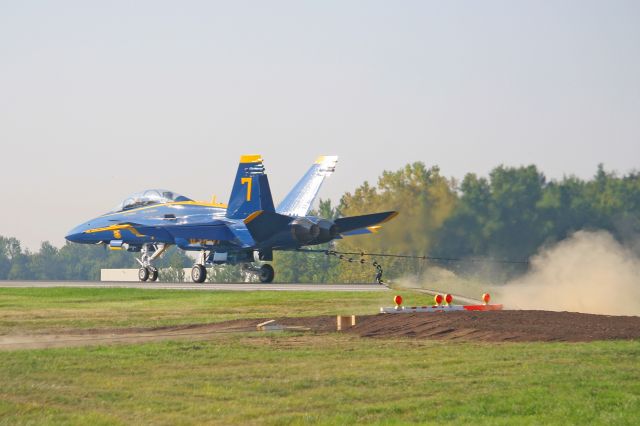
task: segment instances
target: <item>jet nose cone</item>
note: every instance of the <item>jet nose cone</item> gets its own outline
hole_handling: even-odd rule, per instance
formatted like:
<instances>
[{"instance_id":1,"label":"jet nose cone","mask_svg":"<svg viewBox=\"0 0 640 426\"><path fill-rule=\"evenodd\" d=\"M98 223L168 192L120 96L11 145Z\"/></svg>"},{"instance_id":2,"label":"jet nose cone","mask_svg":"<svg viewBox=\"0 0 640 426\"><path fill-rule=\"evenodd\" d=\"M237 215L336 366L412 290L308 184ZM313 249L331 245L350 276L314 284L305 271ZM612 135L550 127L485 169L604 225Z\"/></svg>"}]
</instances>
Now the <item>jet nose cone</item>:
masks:
<instances>
[{"instance_id":1,"label":"jet nose cone","mask_svg":"<svg viewBox=\"0 0 640 426\"><path fill-rule=\"evenodd\" d=\"M69 231L67 235L66 234L65 239L71 242L78 243L84 242L83 241L83 231L80 226L78 226Z\"/></svg>"},{"instance_id":2,"label":"jet nose cone","mask_svg":"<svg viewBox=\"0 0 640 426\"><path fill-rule=\"evenodd\" d=\"M69 234L65 236L65 239L71 242L78 243L76 242L80 242L80 236L79 234L69 233Z\"/></svg>"}]
</instances>

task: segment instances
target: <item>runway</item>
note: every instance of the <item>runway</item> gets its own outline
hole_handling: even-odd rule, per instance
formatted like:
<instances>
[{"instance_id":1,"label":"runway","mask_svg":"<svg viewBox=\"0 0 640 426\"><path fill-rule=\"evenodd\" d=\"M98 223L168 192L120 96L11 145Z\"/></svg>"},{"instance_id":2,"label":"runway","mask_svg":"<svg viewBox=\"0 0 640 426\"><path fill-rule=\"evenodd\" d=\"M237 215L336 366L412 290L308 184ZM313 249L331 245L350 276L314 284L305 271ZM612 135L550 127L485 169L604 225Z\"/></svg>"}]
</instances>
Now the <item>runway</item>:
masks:
<instances>
[{"instance_id":1,"label":"runway","mask_svg":"<svg viewBox=\"0 0 640 426\"><path fill-rule=\"evenodd\" d=\"M121 288L163 290L224 291L329 291L334 292L373 291L388 291L388 287L378 284L311 284L289 283L272 283L268 284L256 283L226 283L222 284L208 283L199 284L187 283L152 283L130 282L54 281L0 281L0 288L54 288L58 287L77 288Z\"/></svg>"}]
</instances>

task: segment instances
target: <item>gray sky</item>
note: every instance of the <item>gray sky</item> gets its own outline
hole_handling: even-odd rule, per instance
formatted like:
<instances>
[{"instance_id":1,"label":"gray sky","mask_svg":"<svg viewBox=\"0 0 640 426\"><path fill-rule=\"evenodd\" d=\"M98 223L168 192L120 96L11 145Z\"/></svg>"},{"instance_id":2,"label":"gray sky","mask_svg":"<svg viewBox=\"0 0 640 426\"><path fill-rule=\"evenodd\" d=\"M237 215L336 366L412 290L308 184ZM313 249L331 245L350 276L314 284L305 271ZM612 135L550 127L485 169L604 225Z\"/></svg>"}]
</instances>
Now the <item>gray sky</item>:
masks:
<instances>
[{"instance_id":1,"label":"gray sky","mask_svg":"<svg viewBox=\"0 0 640 426\"><path fill-rule=\"evenodd\" d=\"M264 157L277 203L319 154L340 155L337 173L326 182L320 196L335 198L366 180L375 181L379 174L418 160L439 165L445 175L461 178L467 171L484 174L497 165L537 164L552 179L570 173L586 178L593 175L599 162L624 174L640 167L640 1L315 1L49 2L0 0L0 235L17 237L34 250L45 239L61 245L66 231L76 224L110 209L129 193L151 187L165 187L197 199L209 199L213 193L226 202L240 154L260 153Z\"/></svg>"}]
</instances>

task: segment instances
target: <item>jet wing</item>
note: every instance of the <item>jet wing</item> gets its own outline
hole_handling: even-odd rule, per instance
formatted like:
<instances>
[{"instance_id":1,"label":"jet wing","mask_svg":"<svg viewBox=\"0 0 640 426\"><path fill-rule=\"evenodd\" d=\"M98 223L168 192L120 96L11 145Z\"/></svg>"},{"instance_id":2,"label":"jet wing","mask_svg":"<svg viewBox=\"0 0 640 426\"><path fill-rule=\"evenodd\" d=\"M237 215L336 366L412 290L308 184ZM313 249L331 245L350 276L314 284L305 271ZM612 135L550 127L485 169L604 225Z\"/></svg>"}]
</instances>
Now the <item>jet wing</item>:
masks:
<instances>
[{"instance_id":1,"label":"jet wing","mask_svg":"<svg viewBox=\"0 0 640 426\"><path fill-rule=\"evenodd\" d=\"M179 238L188 240L191 239L210 240L229 241L235 240L236 236L223 221L218 223L191 225L169 225L165 227L166 231L170 233L174 238L179 239Z\"/></svg>"},{"instance_id":2,"label":"jet wing","mask_svg":"<svg viewBox=\"0 0 640 426\"><path fill-rule=\"evenodd\" d=\"M139 237L148 236L154 237L159 240L166 240L168 236L177 239L183 239L187 240L192 239L230 241L236 240L237 236L227 225L224 221L215 220L209 223L191 224L175 224L171 223L153 224L145 224L129 222L111 225L109 227L93 229L91 232L96 232L106 230L111 231L130 232L135 236Z\"/></svg>"}]
</instances>

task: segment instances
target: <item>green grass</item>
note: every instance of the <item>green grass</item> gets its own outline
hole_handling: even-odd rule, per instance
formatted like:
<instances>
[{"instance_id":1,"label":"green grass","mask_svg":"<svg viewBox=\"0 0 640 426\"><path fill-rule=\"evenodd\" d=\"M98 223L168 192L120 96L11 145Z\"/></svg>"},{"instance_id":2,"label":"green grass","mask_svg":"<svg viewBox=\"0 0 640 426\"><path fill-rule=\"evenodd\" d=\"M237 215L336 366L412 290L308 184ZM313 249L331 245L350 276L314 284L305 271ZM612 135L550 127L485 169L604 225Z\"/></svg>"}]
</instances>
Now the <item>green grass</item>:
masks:
<instances>
[{"instance_id":1,"label":"green grass","mask_svg":"<svg viewBox=\"0 0 640 426\"><path fill-rule=\"evenodd\" d=\"M194 342L174 341L130 345L0 352L0 424L154 424L233 423L286 424L317 423L330 424L373 423L588 424L636 424L640 414L640 341L619 341L572 344L567 343L489 344L397 339L388 340L366 339L340 334L270 334L248 333L212 335L211 340ZM128 290L48 289L1 289L0 310L3 330L34 330L34 326L55 329L76 326L100 327L219 320L235 317L268 317L287 313L314 314L344 312L370 312L394 293L214 293ZM38 313L43 316L33 319L28 316Z\"/></svg>"},{"instance_id":2,"label":"green grass","mask_svg":"<svg viewBox=\"0 0 640 426\"><path fill-rule=\"evenodd\" d=\"M69 328L99 328L145 326L158 326L210 322L241 318L256 318L286 316L309 316L329 314L357 314L374 313L383 305L392 305L393 292L276 292L266 291L246 292L221 291L217 292L121 289L35 288L0 288L0 334L26 332L30 333ZM415 300L430 300L429 296L416 294Z\"/></svg>"},{"instance_id":3,"label":"green grass","mask_svg":"<svg viewBox=\"0 0 640 426\"><path fill-rule=\"evenodd\" d=\"M0 354L0 424L46 423L99 424L125 424L254 423L283 424L312 422L349 424L360 423L453 422L503 424L634 424L640 416L639 342L603 342L583 344L503 344L496 345L363 339L341 335L219 335L208 342L174 342L121 346L6 352Z\"/></svg>"}]
</instances>

